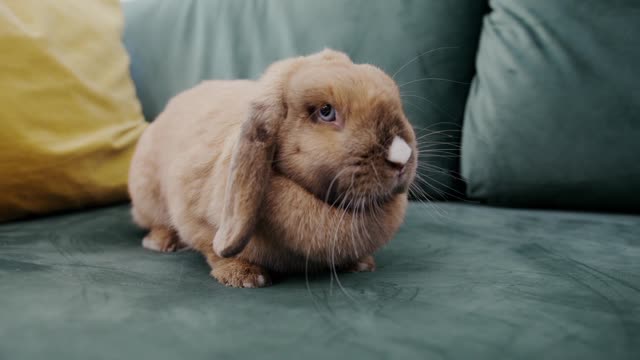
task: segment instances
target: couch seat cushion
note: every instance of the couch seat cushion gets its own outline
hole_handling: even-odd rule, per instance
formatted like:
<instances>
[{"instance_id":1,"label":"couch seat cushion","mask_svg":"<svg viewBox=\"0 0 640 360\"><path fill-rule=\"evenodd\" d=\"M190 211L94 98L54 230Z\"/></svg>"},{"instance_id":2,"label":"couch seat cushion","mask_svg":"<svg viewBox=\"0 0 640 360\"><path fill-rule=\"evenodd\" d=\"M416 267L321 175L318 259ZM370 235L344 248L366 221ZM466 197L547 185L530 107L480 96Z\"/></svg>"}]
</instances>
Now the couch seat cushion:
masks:
<instances>
[{"instance_id":1,"label":"couch seat cushion","mask_svg":"<svg viewBox=\"0 0 640 360\"><path fill-rule=\"evenodd\" d=\"M362 359L510 359L521 358L566 359L632 359L640 350L640 217L500 209L460 204L437 204L433 207L412 203L405 225L391 244L379 252L377 272L339 275L341 287L327 276L311 276L307 285L303 276L286 279L265 289L227 289L208 276L209 270L202 257L189 251L162 255L145 250L139 245L143 233L132 225L125 206L0 226L0 357L7 359L47 358L52 359L86 359L143 358L164 359L339 358Z\"/></svg>"}]
</instances>

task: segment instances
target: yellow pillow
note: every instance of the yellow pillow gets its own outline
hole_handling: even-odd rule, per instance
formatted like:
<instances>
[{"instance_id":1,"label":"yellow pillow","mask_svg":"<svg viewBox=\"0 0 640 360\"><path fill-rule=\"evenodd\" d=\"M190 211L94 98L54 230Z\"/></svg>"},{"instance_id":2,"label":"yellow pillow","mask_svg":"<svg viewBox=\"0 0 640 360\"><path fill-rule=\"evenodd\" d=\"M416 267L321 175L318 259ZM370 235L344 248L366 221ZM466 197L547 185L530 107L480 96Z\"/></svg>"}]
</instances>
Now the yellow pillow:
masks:
<instances>
[{"instance_id":1,"label":"yellow pillow","mask_svg":"<svg viewBox=\"0 0 640 360\"><path fill-rule=\"evenodd\" d=\"M145 126L128 68L129 60L121 41L123 18L119 0L2 0L0 4L0 221L55 211L116 202L127 199L126 185L129 162L136 143Z\"/></svg>"}]
</instances>

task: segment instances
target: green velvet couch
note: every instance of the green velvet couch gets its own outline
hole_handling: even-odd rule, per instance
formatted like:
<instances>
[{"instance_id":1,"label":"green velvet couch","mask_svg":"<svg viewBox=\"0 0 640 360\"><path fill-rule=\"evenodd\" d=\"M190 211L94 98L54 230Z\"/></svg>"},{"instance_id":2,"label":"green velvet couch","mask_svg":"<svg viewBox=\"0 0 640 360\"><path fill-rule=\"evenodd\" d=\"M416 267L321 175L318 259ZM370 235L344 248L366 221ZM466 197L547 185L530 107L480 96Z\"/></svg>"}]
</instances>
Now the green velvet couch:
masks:
<instances>
[{"instance_id":1,"label":"green velvet couch","mask_svg":"<svg viewBox=\"0 0 640 360\"><path fill-rule=\"evenodd\" d=\"M259 289L228 289L211 278L206 264L199 254L189 251L167 254L152 253L139 245L144 232L132 225L127 204L0 225L0 359L339 359L636 359L640 357L640 216L630 214L491 207L463 199L457 201L413 202L395 239L377 254L377 272L353 274L284 277L271 287ZM198 18L205 17L221 31L220 25L231 27L222 37L234 39L225 46L236 46L236 57L249 56L248 45L235 30L277 16L277 5L263 13L264 2L255 2L259 14L240 23L229 1L208 2L222 4L206 16L204 1L172 2L192 5L171 10L167 1L135 0L125 7L127 22L125 41L133 58L132 72L147 117L158 112L169 96L204 77L254 76L275 57L308 49L289 48L271 51L275 45L256 51L258 58L233 67L186 56L178 67L161 69L168 60L160 56L165 48L169 57L178 57L180 50L205 56L206 44L191 41L191 35ZM449 86L429 95L446 94L448 107L461 113L459 97L466 97L466 91ZM339 45L361 57L368 57L366 46ZM478 29L485 7L480 5L478 19L467 24ZM457 184L445 184L457 194ZM477 42L477 33L464 36ZM439 166L458 166L449 162Z\"/></svg>"}]
</instances>

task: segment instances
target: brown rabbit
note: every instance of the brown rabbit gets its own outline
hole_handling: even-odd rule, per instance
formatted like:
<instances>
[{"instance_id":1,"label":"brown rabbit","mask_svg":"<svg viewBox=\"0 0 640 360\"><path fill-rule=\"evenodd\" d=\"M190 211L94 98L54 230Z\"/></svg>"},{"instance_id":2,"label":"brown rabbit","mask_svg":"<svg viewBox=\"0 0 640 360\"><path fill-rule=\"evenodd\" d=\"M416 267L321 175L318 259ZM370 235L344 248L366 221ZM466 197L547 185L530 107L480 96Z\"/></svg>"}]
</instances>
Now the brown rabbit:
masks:
<instances>
[{"instance_id":1,"label":"brown rabbit","mask_svg":"<svg viewBox=\"0 0 640 360\"><path fill-rule=\"evenodd\" d=\"M407 191L416 171L415 135L403 112L398 87L384 72L369 64L355 64L343 53L326 50L309 56L289 59L274 63L258 81L207 81L176 96L141 137L131 165L129 184L134 222L151 231L141 242L145 248L162 251L175 251L178 247L186 246L202 252L212 268L212 275L223 284L236 287L261 287L271 283L269 272L296 272L329 269L371 271L375 268L372 253L391 239L403 220L407 203Z\"/></svg>"}]
</instances>

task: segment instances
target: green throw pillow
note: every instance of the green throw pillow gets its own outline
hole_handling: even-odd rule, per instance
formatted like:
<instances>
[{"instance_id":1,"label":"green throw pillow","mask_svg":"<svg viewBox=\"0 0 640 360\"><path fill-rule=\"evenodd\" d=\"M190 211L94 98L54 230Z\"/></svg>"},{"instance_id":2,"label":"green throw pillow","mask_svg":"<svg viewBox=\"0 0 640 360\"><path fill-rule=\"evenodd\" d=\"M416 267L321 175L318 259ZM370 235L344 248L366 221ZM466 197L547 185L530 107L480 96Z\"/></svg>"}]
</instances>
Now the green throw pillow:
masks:
<instances>
[{"instance_id":1,"label":"green throw pillow","mask_svg":"<svg viewBox=\"0 0 640 360\"><path fill-rule=\"evenodd\" d=\"M492 0L491 5L493 11L485 18L477 62L477 75L472 86L466 110L462 154L462 172L467 181L467 192L470 197L498 205L575 208L589 210L640 211L640 0Z\"/></svg>"},{"instance_id":2,"label":"green throw pillow","mask_svg":"<svg viewBox=\"0 0 640 360\"><path fill-rule=\"evenodd\" d=\"M150 121L163 109L168 99L180 91L193 86L204 79L257 78L270 63L282 58L312 53L328 47L347 52L355 62L368 62L380 67L401 83L406 112L421 137L423 153L420 174L423 196L433 199L461 196L458 179L460 130L470 81L474 73L474 64L482 17L488 8L485 0L426 1L422 0L391 1L387 0L287 0L270 1L248 0L136 0L124 4L127 21L125 42L132 56L133 75L146 117Z\"/></svg>"}]
</instances>

